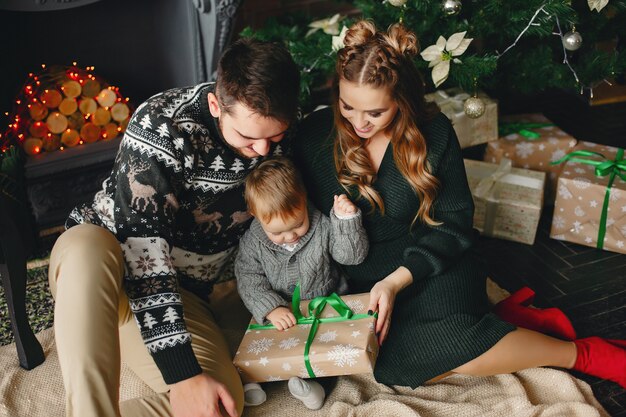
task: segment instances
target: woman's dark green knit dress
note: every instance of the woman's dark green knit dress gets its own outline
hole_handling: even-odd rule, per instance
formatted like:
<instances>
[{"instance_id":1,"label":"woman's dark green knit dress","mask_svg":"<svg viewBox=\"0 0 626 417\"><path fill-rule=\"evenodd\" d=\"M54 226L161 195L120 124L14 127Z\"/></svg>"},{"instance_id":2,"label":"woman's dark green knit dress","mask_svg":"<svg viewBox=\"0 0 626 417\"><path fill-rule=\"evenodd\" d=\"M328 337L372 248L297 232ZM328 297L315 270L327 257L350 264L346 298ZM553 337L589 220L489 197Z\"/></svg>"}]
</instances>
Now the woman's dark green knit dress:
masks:
<instances>
[{"instance_id":1,"label":"woman's dark green knit dress","mask_svg":"<svg viewBox=\"0 0 626 417\"><path fill-rule=\"evenodd\" d=\"M351 293L368 292L374 284L401 266L408 268L413 275L413 283L399 294L396 300L389 334L380 351L374 374L379 383L416 387L481 355L515 327L490 314L485 287L486 267L473 248L476 233L472 227L473 204L466 177L458 140L449 121L442 113L421 129L427 140L428 159L432 172L441 183L434 207L434 218L443 224L433 228L417 222L411 231L411 224L421 202L394 164L392 145L387 148L373 186L381 195L385 204L385 213L370 213L370 205L363 199L352 199L364 212L364 223L370 242L370 249L366 260L358 266L345 266L344 271L348 275ZM327 108L309 115L301 124L294 145L294 157L304 179L311 201L324 213L330 212L334 196L345 192L338 182L333 157L333 112Z\"/></svg>"}]
</instances>

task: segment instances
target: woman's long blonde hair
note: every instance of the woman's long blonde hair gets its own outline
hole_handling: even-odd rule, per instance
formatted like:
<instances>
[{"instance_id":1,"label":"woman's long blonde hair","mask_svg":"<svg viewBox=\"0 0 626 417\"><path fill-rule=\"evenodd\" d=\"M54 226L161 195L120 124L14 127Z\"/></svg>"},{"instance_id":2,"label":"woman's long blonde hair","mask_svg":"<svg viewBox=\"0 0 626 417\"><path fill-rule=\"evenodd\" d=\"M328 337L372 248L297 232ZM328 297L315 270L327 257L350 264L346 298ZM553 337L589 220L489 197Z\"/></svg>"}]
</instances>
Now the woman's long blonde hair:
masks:
<instances>
[{"instance_id":1,"label":"woman's long blonde hair","mask_svg":"<svg viewBox=\"0 0 626 417\"><path fill-rule=\"evenodd\" d=\"M395 163L417 195L421 203L413 222L419 220L431 225L439 224L431 215L433 205L439 182L429 171L426 157L427 153L426 142L418 126L431 119L438 110L436 106L427 104L424 99L423 81L412 60L419 50L416 36L399 24L392 25L387 32L377 31L375 25L368 21L360 21L349 27L344 40L345 47L338 52L334 85L334 115L337 128L337 138L334 145L335 164L340 183L347 189L352 186L356 186L361 196L369 202L374 210L377 206L384 214L384 204L381 197L371 185L376 178L376 172L372 166L365 148L365 141L357 136L351 124L341 115L339 107L339 79L376 88L387 88L398 107L397 114L385 131L390 135Z\"/></svg>"}]
</instances>

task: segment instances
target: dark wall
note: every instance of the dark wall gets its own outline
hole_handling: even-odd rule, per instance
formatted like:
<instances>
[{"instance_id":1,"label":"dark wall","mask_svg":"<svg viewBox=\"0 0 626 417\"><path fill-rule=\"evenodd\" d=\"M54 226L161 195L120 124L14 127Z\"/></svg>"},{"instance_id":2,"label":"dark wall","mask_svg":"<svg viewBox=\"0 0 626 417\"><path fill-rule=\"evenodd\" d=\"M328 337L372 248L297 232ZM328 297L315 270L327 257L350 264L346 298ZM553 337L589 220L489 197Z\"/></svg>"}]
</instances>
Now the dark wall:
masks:
<instances>
[{"instance_id":1,"label":"dark wall","mask_svg":"<svg viewBox=\"0 0 626 417\"><path fill-rule=\"evenodd\" d=\"M51 11L23 12L0 10L0 133L7 127L6 111L11 112L14 99L30 72L37 72L43 64L69 65L75 60L80 67L95 66L95 74L120 88L120 92L136 105L151 95L168 88L193 84L204 79L203 64L198 59L197 17L191 0L102 0L95 3L65 10Z\"/></svg>"}]
</instances>

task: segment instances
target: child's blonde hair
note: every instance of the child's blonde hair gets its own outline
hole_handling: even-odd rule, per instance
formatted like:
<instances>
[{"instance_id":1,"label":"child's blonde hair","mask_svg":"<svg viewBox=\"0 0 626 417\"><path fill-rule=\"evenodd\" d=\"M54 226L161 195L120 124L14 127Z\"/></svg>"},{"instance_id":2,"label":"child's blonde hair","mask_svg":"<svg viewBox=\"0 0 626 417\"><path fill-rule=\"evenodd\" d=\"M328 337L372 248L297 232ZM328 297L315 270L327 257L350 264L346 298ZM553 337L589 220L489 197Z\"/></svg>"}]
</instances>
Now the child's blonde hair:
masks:
<instances>
[{"instance_id":1,"label":"child's blonde hair","mask_svg":"<svg viewBox=\"0 0 626 417\"><path fill-rule=\"evenodd\" d=\"M267 223L277 216L284 220L293 219L306 206L306 189L299 173L292 162L286 157L274 157L264 161L247 176L245 183L245 199L250 213L256 217Z\"/></svg>"}]
</instances>

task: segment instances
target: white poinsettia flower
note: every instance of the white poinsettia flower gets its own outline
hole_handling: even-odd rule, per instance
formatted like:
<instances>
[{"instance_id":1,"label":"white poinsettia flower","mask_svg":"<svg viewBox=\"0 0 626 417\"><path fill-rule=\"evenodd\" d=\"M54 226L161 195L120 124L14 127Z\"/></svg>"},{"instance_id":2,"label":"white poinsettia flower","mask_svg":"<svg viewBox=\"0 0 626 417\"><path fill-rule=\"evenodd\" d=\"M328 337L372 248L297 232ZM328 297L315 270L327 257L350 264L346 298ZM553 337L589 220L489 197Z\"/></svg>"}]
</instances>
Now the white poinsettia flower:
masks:
<instances>
[{"instance_id":1,"label":"white poinsettia flower","mask_svg":"<svg viewBox=\"0 0 626 417\"><path fill-rule=\"evenodd\" d=\"M332 16L332 17L311 22L309 25L310 29L305 36L309 36L319 30L323 30L326 34L335 35L339 35L339 23L343 18L340 14L336 14Z\"/></svg>"},{"instance_id":2,"label":"white poinsettia flower","mask_svg":"<svg viewBox=\"0 0 626 417\"><path fill-rule=\"evenodd\" d=\"M407 2L407 0L387 0L387 2L396 7L400 7L404 6Z\"/></svg>"},{"instance_id":3,"label":"white poinsettia flower","mask_svg":"<svg viewBox=\"0 0 626 417\"><path fill-rule=\"evenodd\" d=\"M594 9L598 12L599 12L607 5L609 0L588 0L588 4L589 8L593 11Z\"/></svg>"},{"instance_id":4,"label":"white poinsettia flower","mask_svg":"<svg viewBox=\"0 0 626 417\"><path fill-rule=\"evenodd\" d=\"M466 31L453 34L447 40L442 36L439 37L435 45L431 45L420 54L424 60L429 61L429 68L433 68L431 76L434 84L437 87L447 80L450 67L450 60L458 64L462 62L457 58L453 58L463 54L467 49L473 38L465 38Z\"/></svg>"},{"instance_id":5,"label":"white poinsettia flower","mask_svg":"<svg viewBox=\"0 0 626 417\"><path fill-rule=\"evenodd\" d=\"M338 51L344 47L344 41L348 28L345 26L343 26L341 31L339 35L335 36L332 37L332 50L334 51Z\"/></svg>"}]
</instances>

